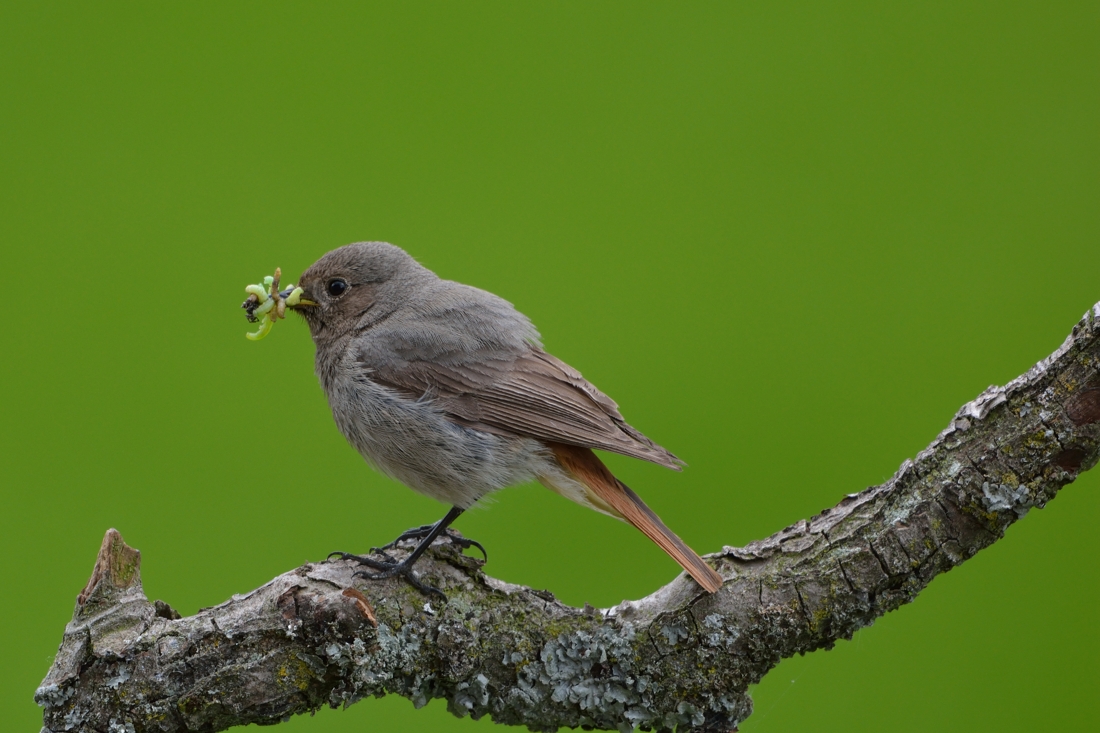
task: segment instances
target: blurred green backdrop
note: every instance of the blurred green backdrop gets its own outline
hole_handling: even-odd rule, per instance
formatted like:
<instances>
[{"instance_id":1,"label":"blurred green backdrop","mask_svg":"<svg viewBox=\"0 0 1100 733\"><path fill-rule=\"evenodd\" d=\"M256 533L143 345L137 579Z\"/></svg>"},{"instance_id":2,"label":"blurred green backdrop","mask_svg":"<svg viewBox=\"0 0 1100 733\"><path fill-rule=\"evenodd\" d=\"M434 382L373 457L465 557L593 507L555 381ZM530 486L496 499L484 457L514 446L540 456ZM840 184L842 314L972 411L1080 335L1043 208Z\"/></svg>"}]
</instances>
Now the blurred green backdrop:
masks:
<instances>
[{"instance_id":1,"label":"blurred green backdrop","mask_svg":"<svg viewBox=\"0 0 1100 733\"><path fill-rule=\"evenodd\" d=\"M690 462L683 475L613 456L612 467L700 552L765 536L891 474L987 384L1006 382L1054 349L1100 292L1097 247L1100 230L1100 12L1096 3L952 3L396 3L3 4L0 8L0 243L6 295L0 382L4 574L0 708L14 730L34 730L41 717L30 696L46 671L105 530L113 525L143 554L145 590L188 614L334 549L360 549L439 516L443 508L372 473L337 433L312 372L312 347L303 324L290 320L260 345L244 340L243 287L280 265L291 280L323 252L353 240L384 239L401 245L442 275L499 293L535 319L549 347L618 400L631 422ZM1097 633L1100 479L1091 473L965 566L939 579L916 601L831 651L785 662L754 690L757 710L743 731L1094 730L1100 710ZM491 549L490 573L601 607L644 595L670 579L678 569L638 533L538 488L519 488L457 525ZM440 701L419 712L397 697L293 720L284 731L472 730L490 725L451 718Z\"/></svg>"}]
</instances>

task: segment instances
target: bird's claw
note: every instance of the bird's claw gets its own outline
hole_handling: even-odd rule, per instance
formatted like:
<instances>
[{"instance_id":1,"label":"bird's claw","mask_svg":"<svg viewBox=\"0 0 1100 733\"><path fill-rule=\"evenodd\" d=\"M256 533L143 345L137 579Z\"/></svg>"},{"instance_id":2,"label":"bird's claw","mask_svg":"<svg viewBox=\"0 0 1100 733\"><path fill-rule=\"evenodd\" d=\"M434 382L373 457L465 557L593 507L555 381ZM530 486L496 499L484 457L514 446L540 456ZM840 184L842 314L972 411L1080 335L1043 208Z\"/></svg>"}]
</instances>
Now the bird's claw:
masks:
<instances>
[{"instance_id":1,"label":"bird's claw","mask_svg":"<svg viewBox=\"0 0 1100 733\"><path fill-rule=\"evenodd\" d=\"M353 573L353 577L359 577L369 580L383 580L399 576L403 578L412 586L425 595L437 595L447 602L447 596L442 590L421 581L413 571L413 564L403 561L399 562L383 550L378 552L387 559L383 561L375 560L366 556L361 556L350 553L337 551L329 554L328 558L337 557L346 560L351 560L379 572L370 572L363 570ZM372 554L377 549L372 548Z\"/></svg>"},{"instance_id":2,"label":"bird's claw","mask_svg":"<svg viewBox=\"0 0 1100 733\"><path fill-rule=\"evenodd\" d=\"M365 565L371 565L378 562L369 558L368 556L362 556L340 551L336 551L328 554L327 559L331 559L335 556L345 560L352 560ZM382 549L376 548L371 548L370 554L381 554L389 563L396 564L398 561Z\"/></svg>"},{"instance_id":3,"label":"bird's claw","mask_svg":"<svg viewBox=\"0 0 1100 733\"><path fill-rule=\"evenodd\" d=\"M413 566L404 562L394 563L373 561L368 558L362 558L369 562L362 563L381 572L373 573L361 570L354 573L353 577L359 577L369 580L382 580L398 576L404 578L406 582L425 595L438 595L444 602L448 601L446 594L438 588L421 581L413 570Z\"/></svg>"},{"instance_id":4,"label":"bird's claw","mask_svg":"<svg viewBox=\"0 0 1100 733\"><path fill-rule=\"evenodd\" d=\"M424 525L419 527L407 530L391 542L381 547L371 547L371 555L377 553L385 555L385 551L396 547L400 542L408 540L419 540L425 538L434 529L434 525ZM463 550L475 547L481 552L485 561L487 561L487 552L481 543L463 536L455 530L448 528L441 533L454 545Z\"/></svg>"},{"instance_id":5,"label":"bird's claw","mask_svg":"<svg viewBox=\"0 0 1100 733\"><path fill-rule=\"evenodd\" d=\"M379 554L385 560L377 560L367 556L361 556L339 551L330 553L329 558L339 557L345 560L350 560L379 572L358 571L353 575L369 580L380 580L401 576L411 585L424 594L436 594L446 600L446 595L439 589L421 582L412 569L417 560L441 534L462 551L472 547L478 548L487 559L487 553L480 543L463 537L457 532L447 527L464 510L453 506L446 516L435 524L422 526L405 531L395 540L380 548L371 548L371 554ZM386 551L407 540L418 540L418 544L400 563Z\"/></svg>"}]
</instances>

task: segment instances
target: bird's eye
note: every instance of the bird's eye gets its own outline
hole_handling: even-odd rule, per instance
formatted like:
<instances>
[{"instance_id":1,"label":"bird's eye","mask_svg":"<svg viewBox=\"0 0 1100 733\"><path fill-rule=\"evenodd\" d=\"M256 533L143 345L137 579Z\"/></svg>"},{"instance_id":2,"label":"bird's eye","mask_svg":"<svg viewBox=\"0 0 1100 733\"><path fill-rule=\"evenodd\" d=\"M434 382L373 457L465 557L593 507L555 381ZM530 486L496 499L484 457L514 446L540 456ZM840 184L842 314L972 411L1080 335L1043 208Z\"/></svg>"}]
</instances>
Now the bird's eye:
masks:
<instances>
[{"instance_id":1,"label":"bird's eye","mask_svg":"<svg viewBox=\"0 0 1100 733\"><path fill-rule=\"evenodd\" d=\"M333 279L327 283L327 291L330 296L334 297L338 297L344 294L349 287L347 282L342 279Z\"/></svg>"}]
</instances>

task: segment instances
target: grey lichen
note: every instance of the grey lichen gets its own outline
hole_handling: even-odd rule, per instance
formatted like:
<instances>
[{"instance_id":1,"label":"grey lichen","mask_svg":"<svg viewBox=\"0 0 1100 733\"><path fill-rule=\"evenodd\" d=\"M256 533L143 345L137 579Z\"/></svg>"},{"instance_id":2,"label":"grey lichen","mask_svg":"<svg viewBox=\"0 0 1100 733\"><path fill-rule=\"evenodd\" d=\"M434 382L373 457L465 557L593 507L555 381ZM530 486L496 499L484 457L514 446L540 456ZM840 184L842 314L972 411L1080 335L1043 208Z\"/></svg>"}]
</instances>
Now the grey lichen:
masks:
<instances>
[{"instance_id":1,"label":"grey lichen","mask_svg":"<svg viewBox=\"0 0 1100 733\"><path fill-rule=\"evenodd\" d=\"M44 684L34 692L34 701L41 707L48 709L52 709L61 708L76 692L76 688L70 685Z\"/></svg>"},{"instance_id":2,"label":"grey lichen","mask_svg":"<svg viewBox=\"0 0 1100 733\"><path fill-rule=\"evenodd\" d=\"M689 638L689 634L686 628L678 624L667 624L661 626L660 631L661 635L665 638L666 642L670 647L674 647L681 641Z\"/></svg>"},{"instance_id":3,"label":"grey lichen","mask_svg":"<svg viewBox=\"0 0 1100 733\"><path fill-rule=\"evenodd\" d=\"M1002 511L1013 510L1019 517L1023 517L1034 504L1030 501L1027 487L1023 485L1012 486L1004 483L993 484L987 481L982 484L983 503L988 511Z\"/></svg>"},{"instance_id":4,"label":"grey lichen","mask_svg":"<svg viewBox=\"0 0 1100 733\"><path fill-rule=\"evenodd\" d=\"M537 710L545 702L572 704L580 712L575 724L603 728L616 728L632 721L627 716L628 709L635 716L649 680L636 678L633 663L634 627L628 623L619 628L599 627L593 631L580 631L561 635L547 642L540 652L538 661L523 666L517 673L517 689L512 703L523 705L535 713L532 717L542 717Z\"/></svg>"},{"instance_id":5,"label":"grey lichen","mask_svg":"<svg viewBox=\"0 0 1100 733\"><path fill-rule=\"evenodd\" d=\"M421 688L424 678L415 668L416 656L420 649L421 641L413 626L408 624L399 632L395 633L388 625L383 623L378 627L376 636L369 644L359 637L346 644L332 643L319 650L333 663L346 671L344 676L347 686L329 698L333 703L346 706L366 696L382 694L386 692L408 693L417 707L423 706L428 700Z\"/></svg>"},{"instance_id":6,"label":"grey lichen","mask_svg":"<svg viewBox=\"0 0 1100 733\"><path fill-rule=\"evenodd\" d=\"M736 642L740 636L740 631L734 626L730 624L720 614L708 614L703 621L704 631L703 640L706 645L718 649L726 649Z\"/></svg>"}]
</instances>

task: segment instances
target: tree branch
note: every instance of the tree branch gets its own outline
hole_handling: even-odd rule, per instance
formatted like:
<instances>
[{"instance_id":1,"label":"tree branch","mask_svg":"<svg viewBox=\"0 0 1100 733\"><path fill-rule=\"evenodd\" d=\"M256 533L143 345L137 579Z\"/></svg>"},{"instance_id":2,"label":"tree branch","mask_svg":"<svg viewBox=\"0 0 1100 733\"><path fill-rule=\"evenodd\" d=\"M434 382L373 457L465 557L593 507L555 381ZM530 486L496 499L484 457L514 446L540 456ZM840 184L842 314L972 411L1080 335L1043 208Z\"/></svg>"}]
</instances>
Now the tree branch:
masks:
<instances>
[{"instance_id":1,"label":"tree branch","mask_svg":"<svg viewBox=\"0 0 1100 733\"><path fill-rule=\"evenodd\" d=\"M1055 353L1004 387L991 387L961 409L945 430L912 461L907 460L889 481L843 499L838 505L744 548L729 547L708 558L727 581L719 594L707 595L683 575L646 598L603 610L566 607L550 594L485 577L478 562L441 541L421 560L420 573L449 594L446 605L420 595L401 581L363 582L352 577L357 567L346 560L303 565L246 594L183 619L161 600L150 604L141 589L140 555L109 530L87 588L81 594L53 665L34 698L44 707L44 731L215 731L247 723L273 723L325 705L348 705L368 696L399 693L419 705L443 697L452 713L548 732L561 726L729 731L752 712L746 690L784 657L832 646L879 616L912 600L928 582L994 542L1032 507L1041 507L1100 458L1100 311L1096 304Z\"/></svg>"}]
</instances>

